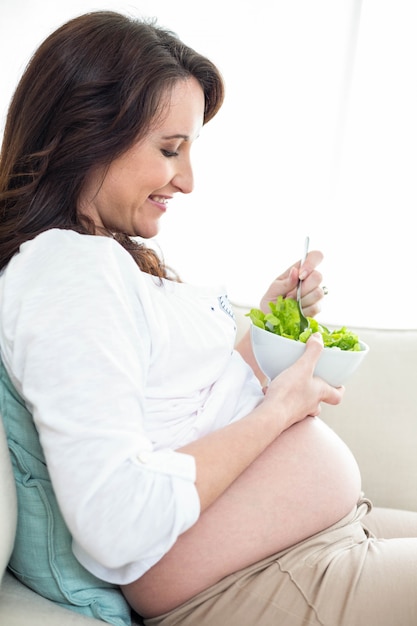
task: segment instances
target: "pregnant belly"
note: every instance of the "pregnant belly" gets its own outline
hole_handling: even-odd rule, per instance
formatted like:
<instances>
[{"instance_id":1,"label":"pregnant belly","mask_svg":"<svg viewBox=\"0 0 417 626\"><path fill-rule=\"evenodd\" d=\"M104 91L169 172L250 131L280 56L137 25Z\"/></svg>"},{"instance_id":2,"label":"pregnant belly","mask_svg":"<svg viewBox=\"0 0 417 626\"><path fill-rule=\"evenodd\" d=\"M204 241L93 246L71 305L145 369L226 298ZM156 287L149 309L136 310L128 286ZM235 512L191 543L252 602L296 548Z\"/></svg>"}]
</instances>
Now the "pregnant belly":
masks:
<instances>
[{"instance_id":1,"label":"pregnant belly","mask_svg":"<svg viewBox=\"0 0 417 626\"><path fill-rule=\"evenodd\" d=\"M200 518L194 526L181 536L168 554L139 580L123 589L128 600L140 614L149 617L168 611L229 574L296 543L330 526L348 513L358 500L361 489L360 474L354 457L339 437L318 418L309 418L287 430L258 458Z\"/></svg>"}]
</instances>

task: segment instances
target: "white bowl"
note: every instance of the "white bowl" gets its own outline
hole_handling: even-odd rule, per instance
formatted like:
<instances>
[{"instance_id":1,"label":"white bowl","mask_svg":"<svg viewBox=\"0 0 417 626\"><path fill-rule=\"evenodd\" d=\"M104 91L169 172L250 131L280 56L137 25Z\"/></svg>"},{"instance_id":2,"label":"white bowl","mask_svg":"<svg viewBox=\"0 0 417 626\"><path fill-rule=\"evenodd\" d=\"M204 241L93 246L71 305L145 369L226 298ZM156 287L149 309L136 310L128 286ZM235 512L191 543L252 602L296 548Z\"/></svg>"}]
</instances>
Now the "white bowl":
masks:
<instances>
[{"instance_id":1,"label":"white bowl","mask_svg":"<svg viewBox=\"0 0 417 626\"><path fill-rule=\"evenodd\" d=\"M272 379L295 362L303 353L306 347L305 343L284 337L265 330L251 323L251 338L254 354L259 366L266 376ZM317 363L314 374L322 378L335 387L342 385L358 367L368 352L370 347L360 340L361 351L348 351L335 348L324 348Z\"/></svg>"}]
</instances>

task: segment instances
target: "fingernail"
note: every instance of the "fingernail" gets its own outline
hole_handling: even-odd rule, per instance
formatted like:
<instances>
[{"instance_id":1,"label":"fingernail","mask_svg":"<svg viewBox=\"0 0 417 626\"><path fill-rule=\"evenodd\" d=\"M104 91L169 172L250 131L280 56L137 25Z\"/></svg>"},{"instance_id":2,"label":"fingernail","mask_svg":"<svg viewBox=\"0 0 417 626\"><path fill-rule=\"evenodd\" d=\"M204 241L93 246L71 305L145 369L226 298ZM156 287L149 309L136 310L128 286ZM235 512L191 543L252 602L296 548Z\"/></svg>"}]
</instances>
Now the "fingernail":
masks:
<instances>
[{"instance_id":1,"label":"fingernail","mask_svg":"<svg viewBox=\"0 0 417 626\"><path fill-rule=\"evenodd\" d=\"M304 280L305 279L307 275L307 271L303 270L303 271L299 273L299 278L300 280Z\"/></svg>"}]
</instances>

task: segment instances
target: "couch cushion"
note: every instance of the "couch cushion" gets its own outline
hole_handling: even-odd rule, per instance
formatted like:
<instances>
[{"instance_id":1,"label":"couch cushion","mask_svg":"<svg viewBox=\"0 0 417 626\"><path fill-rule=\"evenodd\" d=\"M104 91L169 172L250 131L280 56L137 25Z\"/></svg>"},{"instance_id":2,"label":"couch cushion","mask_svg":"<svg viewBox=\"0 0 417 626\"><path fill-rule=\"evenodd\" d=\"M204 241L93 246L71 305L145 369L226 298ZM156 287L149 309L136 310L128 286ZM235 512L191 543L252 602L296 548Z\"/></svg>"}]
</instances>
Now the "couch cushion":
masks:
<instances>
[{"instance_id":1,"label":"couch cushion","mask_svg":"<svg viewBox=\"0 0 417 626\"><path fill-rule=\"evenodd\" d=\"M12 468L2 421L0 419L0 520L0 584L13 548L16 527L17 515L17 509L16 492Z\"/></svg>"},{"instance_id":2,"label":"couch cushion","mask_svg":"<svg viewBox=\"0 0 417 626\"><path fill-rule=\"evenodd\" d=\"M371 329L350 327L371 348L359 369L347 382L343 401L339 406L322 405L321 417L347 444L356 458L361 469L364 490L375 506L413 510L417 512L416 472L417 468L416 455L417 414L416 390L417 352L417 329Z\"/></svg>"},{"instance_id":3,"label":"couch cushion","mask_svg":"<svg viewBox=\"0 0 417 626\"><path fill-rule=\"evenodd\" d=\"M100 619L116 626L130 626L130 610L119 589L115 586L100 580L85 570L74 557L71 548L71 537L59 510L33 420L22 399L13 386L2 363L0 361L0 411L2 415L12 462L18 501L18 516L15 542L9 565L10 569L20 581L41 595L63 606L88 616Z\"/></svg>"}]
</instances>

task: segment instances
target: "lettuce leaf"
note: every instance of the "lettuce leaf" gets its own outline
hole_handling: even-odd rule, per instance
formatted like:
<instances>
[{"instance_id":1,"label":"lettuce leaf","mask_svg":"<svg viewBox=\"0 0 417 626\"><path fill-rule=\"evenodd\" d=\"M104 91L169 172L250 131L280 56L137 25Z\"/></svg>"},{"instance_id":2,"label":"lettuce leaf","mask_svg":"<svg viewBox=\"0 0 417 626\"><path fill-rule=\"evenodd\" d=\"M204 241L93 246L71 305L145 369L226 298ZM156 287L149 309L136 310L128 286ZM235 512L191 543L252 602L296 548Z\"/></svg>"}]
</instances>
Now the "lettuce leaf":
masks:
<instances>
[{"instance_id":1,"label":"lettuce leaf","mask_svg":"<svg viewBox=\"0 0 417 626\"><path fill-rule=\"evenodd\" d=\"M278 296L277 301L268 303L271 312L266 314L259 309L253 308L246 314L251 320L253 324L265 330L284 337L305 343L313 333L318 332L322 334L324 346L327 348L337 348L343 350L360 351L361 349L358 336L344 326L340 328L331 331L313 318L308 317L309 325L307 329L300 333L300 319L297 302L294 299Z\"/></svg>"}]
</instances>

